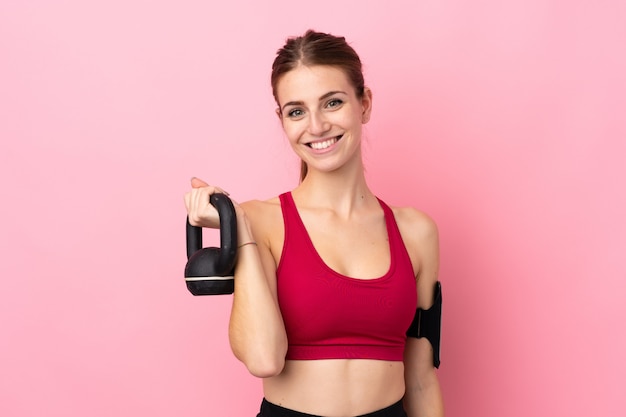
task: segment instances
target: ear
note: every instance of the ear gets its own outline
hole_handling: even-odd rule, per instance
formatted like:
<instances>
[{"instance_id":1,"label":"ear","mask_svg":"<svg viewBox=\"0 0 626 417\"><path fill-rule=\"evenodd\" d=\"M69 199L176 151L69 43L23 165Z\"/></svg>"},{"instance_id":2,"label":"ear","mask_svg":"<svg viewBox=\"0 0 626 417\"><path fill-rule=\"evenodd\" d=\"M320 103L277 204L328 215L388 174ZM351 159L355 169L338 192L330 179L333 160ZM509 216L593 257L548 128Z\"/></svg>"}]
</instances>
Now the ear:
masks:
<instances>
[{"instance_id":1,"label":"ear","mask_svg":"<svg viewBox=\"0 0 626 417\"><path fill-rule=\"evenodd\" d=\"M276 115L281 123L281 126L283 123L282 113L280 107L277 107L275 111Z\"/></svg>"},{"instance_id":2,"label":"ear","mask_svg":"<svg viewBox=\"0 0 626 417\"><path fill-rule=\"evenodd\" d=\"M366 125L370 119L372 108L372 103L373 97L372 92L367 86L364 89L363 97L361 98L361 102L363 110L362 115L362 123Z\"/></svg>"}]
</instances>

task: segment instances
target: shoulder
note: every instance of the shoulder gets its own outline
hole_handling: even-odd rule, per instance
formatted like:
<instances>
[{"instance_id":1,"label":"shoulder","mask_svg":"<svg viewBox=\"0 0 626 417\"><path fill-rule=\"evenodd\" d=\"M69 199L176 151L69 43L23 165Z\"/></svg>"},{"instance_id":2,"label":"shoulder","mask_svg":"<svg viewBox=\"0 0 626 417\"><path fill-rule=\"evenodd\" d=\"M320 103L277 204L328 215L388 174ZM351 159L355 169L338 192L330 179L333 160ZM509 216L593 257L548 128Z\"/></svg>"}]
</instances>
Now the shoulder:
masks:
<instances>
[{"instance_id":1,"label":"shoulder","mask_svg":"<svg viewBox=\"0 0 626 417\"><path fill-rule=\"evenodd\" d=\"M428 294L432 292L432 285L437 279L439 259L439 243L438 228L435 222L430 216L423 212L411 207L393 207L392 210L402 237L402 239L409 254L418 283L418 292L426 297L419 300L427 300L433 298ZM423 306L425 309L429 306Z\"/></svg>"},{"instance_id":2,"label":"shoulder","mask_svg":"<svg viewBox=\"0 0 626 417\"><path fill-rule=\"evenodd\" d=\"M274 197L267 200L251 200L240 204L248 218L253 222L261 221L266 222L271 220L277 216L281 216L282 212L279 197Z\"/></svg>"},{"instance_id":3,"label":"shoulder","mask_svg":"<svg viewBox=\"0 0 626 417\"><path fill-rule=\"evenodd\" d=\"M247 215L249 214L264 213L273 211L280 208L280 201L278 196L265 200L251 200L244 202L240 204L245 211Z\"/></svg>"},{"instance_id":4,"label":"shoulder","mask_svg":"<svg viewBox=\"0 0 626 417\"><path fill-rule=\"evenodd\" d=\"M426 243L438 239L438 228L436 222L427 214L419 210L412 207L392 207L393 214L404 239L410 241L417 243Z\"/></svg>"},{"instance_id":5,"label":"shoulder","mask_svg":"<svg viewBox=\"0 0 626 417\"><path fill-rule=\"evenodd\" d=\"M275 197L267 200L251 200L240 204L249 222L256 233L271 233L272 230L282 229L283 220L282 219L282 212L279 197Z\"/></svg>"}]
</instances>

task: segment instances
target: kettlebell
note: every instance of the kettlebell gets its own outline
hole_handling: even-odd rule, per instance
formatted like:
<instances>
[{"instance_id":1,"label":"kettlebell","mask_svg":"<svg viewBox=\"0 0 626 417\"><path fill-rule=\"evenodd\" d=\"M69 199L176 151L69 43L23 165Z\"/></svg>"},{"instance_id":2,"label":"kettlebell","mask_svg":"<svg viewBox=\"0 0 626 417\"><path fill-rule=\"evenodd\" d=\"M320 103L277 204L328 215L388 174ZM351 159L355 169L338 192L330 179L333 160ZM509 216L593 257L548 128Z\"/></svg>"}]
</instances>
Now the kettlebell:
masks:
<instances>
[{"instance_id":1,"label":"kettlebell","mask_svg":"<svg viewBox=\"0 0 626 417\"><path fill-rule=\"evenodd\" d=\"M236 213L232 202L225 194L215 193L210 196L210 202L216 209L218 213L220 226L220 248L210 247L202 248L202 228L191 225L187 216L186 228L187 262L185 269L185 279L188 290L194 295L209 295L230 294L234 293L234 269L237 246L237 224Z\"/></svg>"}]
</instances>

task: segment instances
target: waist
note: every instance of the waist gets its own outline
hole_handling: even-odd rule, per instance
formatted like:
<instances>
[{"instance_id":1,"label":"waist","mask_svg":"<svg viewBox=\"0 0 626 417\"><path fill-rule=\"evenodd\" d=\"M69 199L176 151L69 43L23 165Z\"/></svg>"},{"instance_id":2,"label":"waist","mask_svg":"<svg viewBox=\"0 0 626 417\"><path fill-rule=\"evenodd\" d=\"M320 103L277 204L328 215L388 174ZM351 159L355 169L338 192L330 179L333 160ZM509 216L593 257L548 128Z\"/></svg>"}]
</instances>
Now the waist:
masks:
<instances>
[{"instance_id":1,"label":"waist","mask_svg":"<svg viewBox=\"0 0 626 417\"><path fill-rule=\"evenodd\" d=\"M341 415L359 416L387 407L401 399L404 394L404 362L362 359L326 359L324 360L287 360L283 372L277 376L264 379L263 384L265 397L269 402L290 409L309 414L322 416Z\"/></svg>"}]
</instances>

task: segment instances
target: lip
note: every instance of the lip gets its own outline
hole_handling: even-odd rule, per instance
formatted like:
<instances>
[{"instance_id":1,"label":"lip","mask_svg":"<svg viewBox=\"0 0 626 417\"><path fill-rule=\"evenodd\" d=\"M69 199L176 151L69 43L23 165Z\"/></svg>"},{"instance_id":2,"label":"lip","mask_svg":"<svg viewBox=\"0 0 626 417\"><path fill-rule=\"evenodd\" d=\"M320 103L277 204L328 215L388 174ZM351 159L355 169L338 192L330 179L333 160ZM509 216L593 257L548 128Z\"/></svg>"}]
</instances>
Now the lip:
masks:
<instances>
[{"instance_id":1,"label":"lip","mask_svg":"<svg viewBox=\"0 0 626 417\"><path fill-rule=\"evenodd\" d=\"M309 142L305 143L305 146L309 147L312 150L316 152L323 152L333 148L343 137L343 134L339 134L341 135L331 136L327 137ZM311 146L312 144L321 143L325 142L330 140L336 140L336 141L326 148L322 149L316 149Z\"/></svg>"}]
</instances>

